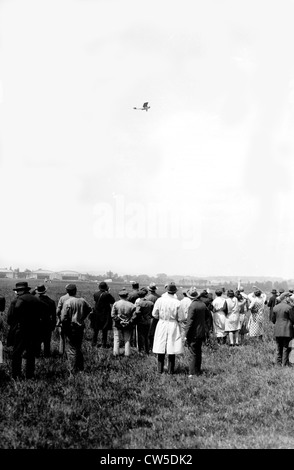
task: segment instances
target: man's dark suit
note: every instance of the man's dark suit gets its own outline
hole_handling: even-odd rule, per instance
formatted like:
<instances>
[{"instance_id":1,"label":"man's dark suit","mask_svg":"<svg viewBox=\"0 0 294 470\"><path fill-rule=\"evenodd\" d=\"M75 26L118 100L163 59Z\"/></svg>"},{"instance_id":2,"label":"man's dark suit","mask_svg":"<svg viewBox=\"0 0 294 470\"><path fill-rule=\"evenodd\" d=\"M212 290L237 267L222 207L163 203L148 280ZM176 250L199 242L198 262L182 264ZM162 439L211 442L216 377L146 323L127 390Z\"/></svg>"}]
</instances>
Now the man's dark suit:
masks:
<instances>
[{"instance_id":1,"label":"man's dark suit","mask_svg":"<svg viewBox=\"0 0 294 470\"><path fill-rule=\"evenodd\" d=\"M283 301L274 306L272 314L272 321L275 325L274 330L274 335L276 340L277 348L277 356L276 363L284 366L288 364L289 354L290 350L289 348L289 344L294 332L293 328L294 318L294 309L293 304L290 304L283 300Z\"/></svg>"},{"instance_id":2,"label":"man's dark suit","mask_svg":"<svg viewBox=\"0 0 294 470\"><path fill-rule=\"evenodd\" d=\"M201 373L202 353L202 344L205 338L211 323L211 313L203 301L196 299L191 302L188 312L188 316L185 330L185 334L187 345L191 354L191 357L189 367L189 375L197 375Z\"/></svg>"},{"instance_id":3,"label":"man's dark suit","mask_svg":"<svg viewBox=\"0 0 294 470\"><path fill-rule=\"evenodd\" d=\"M42 317L43 313L41 301L29 292L20 295L11 303L7 317L7 322L10 326L10 340L13 347L12 358L12 377L16 378L21 376L21 369L22 355L26 350L26 378L31 378L34 376L35 364L35 356L39 346L41 325Z\"/></svg>"}]
</instances>

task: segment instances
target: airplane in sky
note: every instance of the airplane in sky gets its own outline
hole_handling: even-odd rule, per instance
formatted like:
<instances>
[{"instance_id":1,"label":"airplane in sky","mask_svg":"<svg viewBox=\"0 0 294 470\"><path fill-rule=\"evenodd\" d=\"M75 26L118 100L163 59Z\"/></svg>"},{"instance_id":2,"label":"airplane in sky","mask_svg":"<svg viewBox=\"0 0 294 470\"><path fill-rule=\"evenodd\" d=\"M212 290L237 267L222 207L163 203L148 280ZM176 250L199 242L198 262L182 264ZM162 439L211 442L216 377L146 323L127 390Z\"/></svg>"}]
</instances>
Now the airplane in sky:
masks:
<instances>
[{"instance_id":1,"label":"airplane in sky","mask_svg":"<svg viewBox=\"0 0 294 470\"><path fill-rule=\"evenodd\" d=\"M148 102L146 102L142 105L144 106L140 108L134 107L133 109L139 110L143 110L148 111L149 108L150 110L150 106L148 106Z\"/></svg>"}]
</instances>

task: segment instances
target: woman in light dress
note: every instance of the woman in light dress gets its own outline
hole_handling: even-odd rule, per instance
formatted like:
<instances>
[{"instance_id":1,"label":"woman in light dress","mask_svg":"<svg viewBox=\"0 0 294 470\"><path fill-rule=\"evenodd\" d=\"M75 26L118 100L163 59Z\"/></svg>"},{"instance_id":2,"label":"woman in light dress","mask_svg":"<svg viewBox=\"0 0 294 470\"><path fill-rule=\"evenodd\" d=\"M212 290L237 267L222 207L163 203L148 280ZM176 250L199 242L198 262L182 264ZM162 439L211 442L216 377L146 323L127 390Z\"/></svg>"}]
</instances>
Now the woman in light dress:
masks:
<instances>
[{"instance_id":1,"label":"woman in light dress","mask_svg":"<svg viewBox=\"0 0 294 470\"><path fill-rule=\"evenodd\" d=\"M258 337L261 341L264 333L264 321L265 299L262 294L261 290L257 289L254 292L254 296L250 296L250 303L248 308L251 312L248 324L248 337Z\"/></svg>"},{"instance_id":2,"label":"woman in light dress","mask_svg":"<svg viewBox=\"0 0 294 470\"><path fill-rule=\"evenodd\" d=\"M226 302L227 306L227 313L225 323L225 330L229 336L229 346L239 346L239 332L241 327L240 316L240 311L242 306L246 301L240 298L237 291L237 297L233 290L228 290Z\"/></svg>"},{"instance_id":3,"label":"woman in light dress","mask_svg":"<svg viewBox=\"0 0 294 470\"><path fill-rule=\"evenodd\" d=\"M227 334L225 330L225 324L227 309L226 299L222 296L223 292L221 289L215 291L216 296L212 303L213 309L212 313L213 317L213 330L219 344L225 344L226 340Z\"/></svg>"}]
</instances>

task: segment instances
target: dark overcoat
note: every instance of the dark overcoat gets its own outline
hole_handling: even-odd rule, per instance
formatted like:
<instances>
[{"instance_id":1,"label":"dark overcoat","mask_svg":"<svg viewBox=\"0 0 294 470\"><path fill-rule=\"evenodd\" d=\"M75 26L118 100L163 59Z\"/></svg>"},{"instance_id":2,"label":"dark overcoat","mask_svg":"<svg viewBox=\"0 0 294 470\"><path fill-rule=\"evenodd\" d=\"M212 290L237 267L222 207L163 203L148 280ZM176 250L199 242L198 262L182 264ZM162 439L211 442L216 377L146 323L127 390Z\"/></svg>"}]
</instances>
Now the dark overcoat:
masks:
<instances>
[{"instance_id":1,"label":"dark overcoat","mask_svg":"<svg viewBox=\"0 0 294 470\"><path fill-rule=\"evenodd\" d=\"M293 327L294 319L294 307L283 301L278 304L274 306L272 314L272 321L275 325L274 330L274 337L288 337L292 338L294 333Z\"/></svg>"},{"instance_id":2,"label":"dark overcoat","mask_svg":"<svg viewBox=\"0 0 294 470\"><path fill-rule=\"evenodd\" d=\"M94 299L95 303L92 314L90 315L91 327L98 330L106 330L104 329L111 330L112 328L111 307L115 302L114 298L108 291L100 290L94 293Z\"/></svg>"},{"instance_id":3,"label":"dark overcoat","mask_svg":"<svg viewBox=\"0 0 294 470\"><path fill-rule=\"evenodd\" d=\"M194 299L190 305L188 311L188 316L186 325L185 330L185 335L188 343L192 342L196 339L204 339L210 327L211 321L211 312L202 300Z\"/></svg>"}]
</instances>

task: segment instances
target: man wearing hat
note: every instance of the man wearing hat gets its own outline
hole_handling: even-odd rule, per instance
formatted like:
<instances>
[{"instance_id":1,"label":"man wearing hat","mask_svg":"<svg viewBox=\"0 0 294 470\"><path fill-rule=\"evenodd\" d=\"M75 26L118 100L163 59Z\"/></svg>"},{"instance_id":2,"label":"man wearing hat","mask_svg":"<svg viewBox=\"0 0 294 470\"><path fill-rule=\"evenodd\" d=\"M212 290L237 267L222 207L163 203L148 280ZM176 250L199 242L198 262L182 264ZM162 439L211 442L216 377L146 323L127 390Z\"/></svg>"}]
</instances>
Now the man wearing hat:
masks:
<instances>
[{"instance_id":1,"label":"man wearing hat","mask_svg":"<svg viewBox=\"0 0 294 470\"><path fill-rule=\"evenodd\" d=\"M147 299L148 292L147 288L143 287L139 291L139 298L135 301L136 311L136 320L138 339L138 348L139 352L144 352L149 355L149 348L150 350L149 341L149 334L152 316L152 314L154 303Z\"/></svg>"},{"instance_id":2,"label":"man wearing hat","mask_svg":"<svg viewBox=\"0 0 294 470\"><path fill-rule=\"evenodd\" d=\"M146 295L145 300L151 301L154 305L157 300L157 299L161 297L156 291L157 291L157 287L155 283L151 282L148 288L149 293ZM149 338L149 345L150 351L152 351L154 338L155 331L158 320L153 317L152 316L151 320L148 338Z\"/></svg>"},{"instance_id":3,"label":"man wearing hat","mask_svg":"<svg viewBox=\"0 0 294 470\"><path fill-rule=\"evenodd\" d=\"M44 357L50 357L51 353L51 339L52 331L54 331L56 324L56 305L53 299L46 295L47 289L43 283L35 288L35 295L37 295L42 303L44 311L42 325L41 338L40 349L43 342L44 346Z\"/></svg>"},{"instance_id":4,"label":"man wearing hat","mask_svg":"<svg viewBox=\"0 0 294 470\"><path fill-rule=\"evenodd\" d=\"M128 294L127 300L132 303L135 304L136 301L139 297L139 293L138 295L139 289L139 283L135 281L131 281L132 289L133 290L129 293ZM136 347L137 339L135 326L133 327L131 338L131 346Z\"/></svg>"},{"instance_id":5,"label":"man wearing hat","mask_svg":"<svg viewBox=\"0 0 294 470\"><path fill-rule=\"evenodd\" d=\"M76 296L77 292L77 288L75 284L70 284L66 287L69 297L64 303L61 312L61 322L65 336L68 340L68 362L70 375L83 370L84 368L84 359L82 349L82 343L85 325L84 321L93 309L84 298Z\"/></svg>"},{"instance_id":6,"label":"man wearing hat","mask_svg":"<svg viewBox=\"0 0 294 470\"><path fill-rule=\"evenodd\" d=\"M272 321L273 309L277 303L277 291L276 289L272 289L271 294L272 294L268 301L269 313L269 320Z\"/></svg>"},{"instance_id":7,"label":"man wearing hat","mask_svg":"<svg viewBox=\"0 0 294 470\"><path fill-rule=\"evenodd\" d=\"M114 297L109 293L109 287L107 283L103 281L99 283L99 290L94 293L94 298L95 304L92 312L90 318L91 323L91 327L93 330L92 346L96 346L99 332L100 329L102 332L102 347L105 348L107 347L107 343L108 331L112 329L111 308L115 301Z\"/></svg>"},{"instance_id":8,"label":"man wearing hat","mask_svg":"<svg viewBox=\"0 0 294 470\"><path fill-rule=\"evenodd\" d=\"M147 288L148 290L148 292L145 298L146 298L146 300L153 302L154 305L156 301L160 296L156 291L157 291L157 287L155 283L152 282Z\"/></svg>"},{"instance_id":9,"label":"man wearing hat","mask_svg":"<svg viewBox=\"0 0 294 470\"><path fill-rule=\"evenodd\" d=\"M136 308L134 304L127 300L129 293L124 287L119 293L120 300L115 302L112 307L111 315L113 322L113 355L118 357L119 353L120 337L124 342L125 352L125 356L130 356L130 341L136 315L135 312Z\"/></svg>"},{"instance_id":10,"label":"man wearing hat","mask_svg":"<svg viewBox=\"0 0 294 470\"><path fill-rule=\"evenodd\" d=\"M289 365L289 357L290 349L289 344L294 335L294 330L293 326L294 322L294 304L290 298L290 292L285 292L280 296L279 300L273 308L272 319L273 324L274 322L274 335L276 342L276 364L278 365L285 366Z\"/></svg>"},{"instance_id":11,"label":"man wearing hat","mask_svg":"<svg viewBox=\"0 0 294 470\"><path fill-rule=\"evenodd\" d=\"M166 294L159 298L156 302L153 309L152 316L158 319L154 337L153 352L158 355L158 372L163 374L164 368L165 355L167 354L168 358L168 373L173 375L175 367L175 355L183 353L183 347L181 335L181 328L180 324L185 319L181 317L179 310L180 306L180 301L173 296L177 292L177 288L174 282L170 282L168 285Z\"/></svg>"},{"instance_id":12,"label":"man wearing hat","mask_svg":"<svg viewBox=\"0 0 294 470\"><path fill-rule=\"evenodd\" d=\"M15 379L21 377L22 354L26 351L26 363L25 374L28 379L34 377L36 351L39 349L41 324L43 313L42 302L35 296L30 293L30 288L27 282L18 282L13 290L16 294L16 298L11 303L7 316L7 322L10 328L8 345L13 345L12 360L12 377Z\"/></svg>"},{"instance_id":13,"label":"man wearing hat","mask_svg":"<svg viewBox=\"0 0 294 470\"><path fill-rule=\"evenodd\" d=\"M181 324L181 333L183 344L184 346L185 342L185 330L187 322L189 308L192 302L198 295L197 288L193 286L190 288L182 291L184 296L182 300L180 302L180 307L179 311L180 313L180 317L184 319L182 320Z\"/></svg>"},{"instance_id":14,"label":"man wearing hat","mask_svg":"<svg viewBox=\"0 0 294 470\"><path fill-rule=\"evenodd\" d=\"M134 282L131 282L132 286L132 291L129 293L128 294L127 300L130 302L132 302L134 304L137 298L139 298L138 291L139 293L139 284L140 283L132 281Z\"/></svg>"},{"instance_id":15,"label":"man wearing hat","mask_svg":"<svg viewBox=\"0 0 294 470\"><path fill-rule=\"evenodd\" d=\"M211 312L203 301L198 297L196 292L194 295L194 299L191 304L188 311L188 316L185 331L186 344L187 344L190 355L189 372L189 378L191 378L195 375L199 375L203 372L201 371L202 357L202 345L205 339L209 327L211 323Z\"/></svg>"},{"instance_id":16,"label":"man wearing hat","mask_svg":"<svg viewBox=\"0 0 294 470\"><path fill-rule=\"evenodd\" d=\"M5 309L6 301L4 296L0 295L0 333L3 331L4 327L4 323L2 315ZM0 334L0 364L3 363L3 345L1 340L2 338Z\"/></svg>"}]
</instances>

